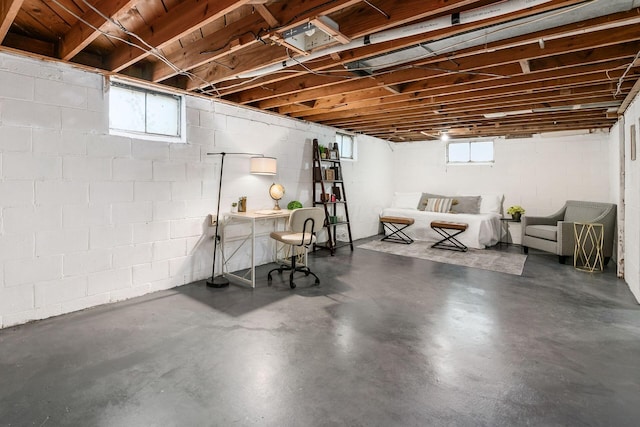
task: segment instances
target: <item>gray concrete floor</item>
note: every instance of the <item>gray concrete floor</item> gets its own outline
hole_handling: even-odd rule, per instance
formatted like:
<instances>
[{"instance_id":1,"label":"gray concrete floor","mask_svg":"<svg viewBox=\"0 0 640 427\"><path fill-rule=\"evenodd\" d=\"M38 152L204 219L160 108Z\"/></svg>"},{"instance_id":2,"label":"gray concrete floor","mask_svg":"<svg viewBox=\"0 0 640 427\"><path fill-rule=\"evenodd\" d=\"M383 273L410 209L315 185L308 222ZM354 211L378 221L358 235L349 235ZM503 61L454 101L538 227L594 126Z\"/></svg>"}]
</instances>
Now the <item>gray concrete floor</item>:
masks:
<instances>
[{"instance_id":1,"label":"gray concrete floor","mask_svg":"<svg viewBox=\"0 0 640 427\"><path fill-rule=\"evenodd\" d=\"M356 249L342 249L337 256L313 255L311 262L322 281L321 287L310 287L311 277L297 280L298 288L292 291L277 276L271 289L265 285L268 266L260 267L261 281L255 291L235 286L220 290L207 289L202 282L122 302L0 331L0 425L21 426L231 426L501 426L640 426L640 309L624 283L616 279L612 264L603 274L587 274L557 263L557 257L531 252L521 277Z\"/></svg>"}]
</instances>

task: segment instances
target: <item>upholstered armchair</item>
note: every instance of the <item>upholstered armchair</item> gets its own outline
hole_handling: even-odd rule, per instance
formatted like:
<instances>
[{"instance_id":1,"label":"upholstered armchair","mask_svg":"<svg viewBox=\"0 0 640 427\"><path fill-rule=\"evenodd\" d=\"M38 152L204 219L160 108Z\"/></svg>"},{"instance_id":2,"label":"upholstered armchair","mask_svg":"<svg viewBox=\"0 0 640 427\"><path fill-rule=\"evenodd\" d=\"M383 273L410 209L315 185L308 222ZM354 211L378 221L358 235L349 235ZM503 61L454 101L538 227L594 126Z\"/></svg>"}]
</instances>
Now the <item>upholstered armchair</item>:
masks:
<instances>
[{"instance_id":1,"label":"upholstered armchair","mask_svg":"<svg viewBox=\"0 0 640 427\"><path fill-rule=\"evenodd\" d=\"M573 256L574 252L575 240L573 222L604 224L604 245L603 250L604 262L606 266L612 255L615 229L616 211L616 205L608 203L577 201L570 200L557 212L550 216L542 217L524 216L522 220L522 246L526 254L529 247L557 254L560 263L564 264L567 256Z\"/></svg>"}]
</instances>

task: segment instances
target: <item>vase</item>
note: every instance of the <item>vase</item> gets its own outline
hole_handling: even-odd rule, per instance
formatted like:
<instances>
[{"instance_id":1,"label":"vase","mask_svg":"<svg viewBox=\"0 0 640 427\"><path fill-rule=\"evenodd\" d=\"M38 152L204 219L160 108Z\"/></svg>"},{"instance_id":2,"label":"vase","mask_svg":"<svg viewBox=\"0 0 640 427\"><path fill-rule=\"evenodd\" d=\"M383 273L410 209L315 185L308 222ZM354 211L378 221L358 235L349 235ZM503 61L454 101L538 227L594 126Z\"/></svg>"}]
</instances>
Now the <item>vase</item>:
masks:
<instances>
[{"instance_id":1,"label":"vase","mask_svg":"<svg viewBox=\"0 0 640 427\"><path fill-rule=\"evenodd\" d=\"M512 217L514 221L519 222L521 221L521 213L515 213L511 215L513 216Z\"/></svg>"}]
</instances>

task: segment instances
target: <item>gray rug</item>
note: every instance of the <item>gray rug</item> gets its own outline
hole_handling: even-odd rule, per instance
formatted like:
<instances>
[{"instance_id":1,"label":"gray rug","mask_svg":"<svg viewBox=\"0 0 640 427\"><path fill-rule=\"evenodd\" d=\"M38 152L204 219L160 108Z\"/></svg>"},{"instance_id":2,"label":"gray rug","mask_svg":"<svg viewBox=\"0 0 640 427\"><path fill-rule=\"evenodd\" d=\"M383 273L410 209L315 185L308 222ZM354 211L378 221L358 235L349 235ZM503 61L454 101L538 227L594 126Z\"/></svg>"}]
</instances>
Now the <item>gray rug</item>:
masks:
<instances>
[{"instance_id":1,"label":"gray rug","mask_svg":"<svg viewBox=\"0 0 640 427\"><path fill-rule=\"evenodd\" d=\"M522 275L525 262L527 257L526 255L490 250L486 250L470 249L466 252L457 252L448 250L436 249L431 249L431 243L418 241L408 245L376 240L358 246L358 248L366 249L398 255L428 260L437 262L464 266L516 275Z\"/></svg>"}]
</instances>

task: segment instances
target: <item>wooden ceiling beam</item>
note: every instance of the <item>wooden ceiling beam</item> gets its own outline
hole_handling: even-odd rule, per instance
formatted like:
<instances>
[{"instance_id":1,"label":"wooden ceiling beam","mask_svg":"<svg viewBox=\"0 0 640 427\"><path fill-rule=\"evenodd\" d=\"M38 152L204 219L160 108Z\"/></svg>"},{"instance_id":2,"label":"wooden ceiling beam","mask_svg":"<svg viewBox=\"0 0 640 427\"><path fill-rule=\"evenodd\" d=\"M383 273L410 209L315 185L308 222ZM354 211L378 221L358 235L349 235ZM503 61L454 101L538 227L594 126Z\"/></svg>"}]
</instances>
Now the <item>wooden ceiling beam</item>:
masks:
<instances>
[{"instance_id":1,"label":"wooden ceiling beam","mask_svg":"<svg viewBox=\"0 0 640 427\"><path fill-rule=\"evenodd\" d=\"M377 0L375 4L377 8L387 13L388 17L380 13L373 13L370 6L362 3L360 7L343 10L332 17L348 35L351 39L372 34L371 28L388 29L390 24L397 26L420 21L438 15L438 16L464 10L468 10L483 6L491 2L486 0L451 0L447 1L437 0Z\"/></svg>"},{"instance_id":2,"label":"wooden ceiling beam","mask_svg":"<svg viewBox=\"0 0 640 427\"><path fill-rule=\"evenodd\" d=\"M487 19L470 24L465 24L439 30L416 36L408 37L398 40L376 44L345 51L340 53L341 60L344 63L367 59L366 58L427 42L437 40L487 26L510 21L511 20L571 5L582 2L582 0L551 0L551 1L535 7L501 16L496 18ZM335 65L335 61L330 58L316 62L311 68L314 72L318 72ZM220 81L235 75L231 71L218 76ZM265 60L265 62L270 64L277 63L281 59ZM274 73L274 79L281 80L281 76ZM267 84L269 79L263 79L260 84ZM247 88L233 90L232 92L240 91ZM438 11L433 9L432 13L436 15ZM369 34L376 31L370 30ZM287 74L291 77L294 74ZM301 74L296 73L296 76Z\"/></svg>"},{"instance_id":3,"label":"wooden ceiling beam","mask_svg":"<svg viewBox=\"0 0 640 427\"><path fill-rule=\"evenodd\" d=\"M451 5L469 5L475 3L484 3L477 1L460 0L444 2L440 0L413 0L405 2L398 0L393 3L401 3L402 14L398 14L392 19L381 22L380 26L374 26L367 20L361 24L366 25L368 29L367 34L370 34L392 28L411 18L411 13L406 7L410 5L414 16L435 16L451 9ZM260 53L261 57L259 61L252 61L262 66L245 66L231 69L224 67L217 68L215 73L209 72L206 77L199 75L202 79L215 83L226 80L244 72L254 71L267 64L275 64L282 61L282 57L266 51ZM356 49L364 54L359 56L362 59L382 52L386 52L408 46L434 38L433 34L427 34L383 43ZM459 26L431 33L453 34L486 25L486 22ZM359 59L353 55L353 50L340 53L344 60L349 62ZM320 67L314 65L313 70L325 69L335 65L334 59L330 58ZM554 3L563 3L574 2L578 0L550 0ZM354 34L345 30L347 37L354 38ZM357 22L348 22L348 27L356 26ZM507 19L511 14L499 19ZM191 91L198 87L191 87Z\"/></svg>"},{"instance_id":4,"label":"wooden ceiling beam","mask_svg":"<svg viewBox=\"0 0 640 427\"><path fill-rule=\"evenodd\" d=\"M384 127L375 128L355 127L340 127L349 132L371 135L382 133L405 133L414 132L439 133L442 131L450 131L482 126L491 127L498 129L528 125L535 121L541 124L564 123L571 122L575 123L580 121L590 123L601 120L607 120L600 111L591 113L583 113L579 115L564 116L555 114L544 117L537 115L528 119L523 119L511 121L483 121L466 118L459 119L464 121L464 125L453 123L448 124L444 123L435 124L425 123L417 123L412 127L395 127L392 125Z\"/></svg>"},{"instance_id":5,"label":"wooden ceiling beam","mask_svg":"<svg viewBox=\"0 0 640 427\"><path fill-rule=\"evenodd\" d=\"M431 64L460 57L473 56L513 47L536 43L540 38L551 37L555 32L566 35L572 35L579 30L582 34L605 27L631 25L640 17L632 11L620 13L577 23L566 25L549 30L541 31L485 45L464 49L462 55L457 52L444 54L422 61L415 61L413 65L422 65ZM291 93L287 91L285 86L274 84L271 91L261 91L260 89L269 85L266 79L262 79L257 87L248 90L244 89L231 96L223 87L219 88L226 94L226 98L235 102L245 104ZM292 81L297 79L302 80L310 78L314 78L318 76L310 76L305 72L300 72L295 78L291 77L286 80L296 86ZM313 70L320 71L317 65Z\"/></svg>"},{"instance_id":6,"label":"wooden ceiling beam","mask_svg":"<svg viewBox=\"0 0 640 427\"><path fill-rule=\"evenodd\" d=\"M157 49L161 49L171 43L176 41L193 31L212 22L230 12L246 4L251 0L185 0L170 9L168 13L153 22L147 27L139 29L136 34L146 42ZM107 61L108 67L111 71L118 72L149 55L148 49L144 47L142 49L131 46L124 46L111 54Z\"/></svg>"},{"instance_id":7,"label":"wooden ceiling beam","mask_svg":"<svg viewBox=\"0 0 640 427\"><path fill-rule=\"evenodd\" d=\"M87 12L59 39L57 56L61 59L66 61L70 60L102 34L112 28L113 24L105 19L93 9L89 8ZM115 17L120 13L128 10L136 4L137 0L102 0L94 5L95 8L108 17Z\"/></svg>"},{"instance_id":8,"label":"wooden ceiling beam","mask_svg":"<svg viewBox=\"0 0 640 427\"><path fill-rule=\"evenodd\" d=\"M467 94L471 97L477 94L491 93L495 96L507 96L511 93L541 90L549 87L549 81L553 82L553 87L564 88L577 85L606 83L621 76L622 70L614 70L607 75L604 70L597 69L585 70L579 73L581 67L576 67L563 75L557 76L551 71L542 79L533 79L534 72L516 81L509 81L510 84L496 85L492 82L475 82L457 85L450 83L426 89L421 93L407 94L385 98L386 102L354 104L348 109L344 108L327 109L323 111L314 110L315 114L294 115L298 118L303 117L307 120L317 120L322 121L334 118L352 117L372 112L380 112L397 105L408 107L415 105L421 105L425 99L443 95Z\"/></svg>"},{"instance_id":9,"label":"wooden ceiling beam","mask_svg":"<svg viewBox=\"0 0 640 427\"><path fill-rule=\"evenodd\" d=\"M254 8L260 15L270 27L278 27L280 24L279 20L272 14L264 4L254 4Z\"/></svg>"},{"instance_id":10,"label":"wooden ceiling beam","mask_svg":"<svg viewBox=\"0 0 640 427\"><path fill-rule=\"evenodd\" d=\"M517 62L519 66L518 71L522 72L521 61L526 60L530 70L539 71L546 65L556 67L606 61L611 59L629 56L637 54L637 42L640 38L640 26L626 28L622 33L598 33L599 38L589 34L570 39L553 40L548 47L541 51L536 44L526 48L514 48L502 51L498 54L494 52L486 53L473 57L465 57L458 63L452 63L447 60L436 63L421 75L416 69L405 69L385 74L375 78L382 84L391 85L413 82L448 72L453 73L471 73L480 71L489 66L493 67ZM333 84L331 90L324 87L305 90L299 90L292 95L266 99L256 104L260 108L272 108L291 103L292 98L299 102L334 95L340 96L346 93L366 89L368 80L363 79L356 81L348 81ZM563 56L552 65L550 61L536 60L561 55ZM411 92L411 85L403 86L403 92Z\"/></svg>"},{"instance_id":11,"label":"wooden ceiling beam","mask_svg":"<svg viewBox=\"0 0 640 427\"><path fill-rule=\"evenodd\" d=\"M454 126L465 126L471 123L508 123L513 121L530 122L534 117L538 119L541 114L548 114L557 120L565 116L573 116L579 112L582 115L590 114L602 116L602 112L607 108L588 109L571 111L553 111L551 108L549 112L542 111L545 107L538 105L533 113L518 115L514 115L498 118L487 118L483 116L488 110L484 110L477 113L469 113L461 112L449 114L443 119L438 120L432 119L417 119L410 122L406 121L399 122L391 120L374 122L363 124L343 124L338 127L344 128L355 129L361 132L371 132L386 129L390 127L404 130L419 129L442 126L449 127ZM594 98L594 102L603 102L601 98ZM562 105L556 105L555 108L559 107ZM570 106L573 104L564 104Z\"/></svg>"},{"instance_id":12,"label":"wooden ceiling beam","mask_svg":"<svg viewBox=\"0 0 640 427\"><path fill-rule=\"evenodd\" d=\"M2 43L10 28L21 7L24 0L0 0L0 43Z\"/></svg>"},{"instance_id":13,"label":"wooden ceiling beam","mask_svg":"<svg viewBox=\"0 0 640 427\"><path fill-rule=\"evenodd\" d=\"M607 121L579 121L570 123L560 124L545 123L538 126L518 126L498 128L491 126L481 127L477 127L473 129L459 130L455 133L450 133L452 139L482 137L492 137L529 134L528 135L545 133L563 131L582 131L592 129L594 130L599 129L610 128L615 122L615 120ZM394 134L390 132L373 134L370 135L393 142L402 142L426 140L428 139L417 131L413 134L408 133Z\"/></svg>"},{"instance_id":14,"label":"wooden ceiling beam","mask_svg":"<svg viewBox=\"0 0 640 427\"><path fill-rule=\"evenodd\" d=\"M366 111L379 111L390 108L396 105L405 105L410 106L423 104L425 99L440 95L453 95L473 97L476 93L481 94L487 91L501 91L506 96L513 92L543 90L551 86L556 87L567 87L575 85L609 82L609 78L622 75L622 70L610 71L609 76L599 69L580 69L584 67L577 67L565 70L563 74L557 74L553 72L524 74L521 76L499 82L495 80L473 81L462 82L458 84L446 81L436 82L428 88L412 93L386 97L380 100L369 100L351 103L339 106L326 105L316 102L316 107L311 111L290 114L294 117L309 120L319 120L323 117L334 115L351 115L360 114Z\"/></svg>"},{"instance_id":15,"label":"wooden ceiling beam","mask_svg":"<svg viewBox=\"0 0 640 427\"><path fill-rule=\"evenodd\" d=\"M264 22L259 16L250 15L196 41L186 45L184 49L178 50L166 56L169 61L177 67L183 70L188 71L239 50L254 44L262 44L258 37L264 27ZM178 74L175 69L162 61L158 61L154 66L152 73L152 81L157 82L164 80Z\"/></svg>"},{"instance_id":16,"label":"wooden ceiling beam","mask_svg":"<svg viewBox=\"0 0 640 427\"><path fill-rule=\"evenodd\" d=\"M579 104L590 98L608 96L610 101L612 88L610 84L600 84L579 87L568 90L564 89L560 90L556 89L530 94L518 94L497 97L489 94L471 99L460 98L444 102L433 101L424 103L413 108L396 110L391 108L382 113L365 116L346 118L334 121L325 121L324 123L336 124L341 123L355 124L369 122L394 121L401 115L410 120L418 118L423 118L427 115L436 119L451 112L460 111L470 111L490 108L496 112L517 110L521 106L529 104L565 100L572 100ZM626 91L633 84L629 81L625 86Z\"/></svg>"},{"instance_id":17,"label":"wooden ceiling beam","mask_svg":"<svg viewBox=\"0 0 640 427\"><path fill-rule=\"evenodd\" d=\"M222 29L186 46L173 54L167 55L167 59L179 68L186 71L195 69L195 83L187 86L187 90L206 87L210 81L208 68L216 65L205 65L217 60L225 68L225 62L234 64L237 51L250 47L254 44L265 43L260 35L268 40L267 35L271 29L264 27L264 14L260 12L263 5L253 5L263 19L253 16L246 17ZM312 14L333 12L338 7L348 7L358 2L354 0L344 0L328 3L326 1L314 0L309 4L294 6L277 3L272 6L273 14L267 10L275 21L269 22L271 27L277 22L286 22L286 25L275 24L280 31L303 23L309 20ZM177 74L174 68L162 62L157 62L151 75L154 82L161 81ZM272 48L266 47L261 49L242 53L260 58L264 57L264 52L273 52ZM210 54L202 54L202 52L211 51L223 41L230 41ZM235 56L229 58L230 54Z\"/></svg>"},{"instance_id":18,"label":"wooden ceiling beam","mask_svg":"<svg viewBox=\"0 0 640 427\"><path fill-rule=\"evenodd\" d=\"M553 107L572 108L576 105L581 105L584 112L588 105L590 109L605 110L613 107L604 107L605 103L610 106L611 99L601 93L598 95L581 97L578 101L566 98L560 98L541 100L534 100L530 103L524 102L514 103L509 106L503 106L495 104L486 104L478 106L478 110L449 109L440 114L435 114L427 108L423 109L414 109L402 111L390 111L383 117L376 115L367 116L367 120L360 121L347 119L332 121L331 126L342 127L346 126L353 127L370 128L383 127L391 125L413 128L420 123L436 124L451 121L460 123L471 118L487 120L501 121L515 116L528 118L533 114L532 110L542 110ZM500 111L505 114L500 117L494 115ZM599 104L604 106L599 108L593 104ZM521 116L516 112L522 112Z\"/></svg>"}]
</instances>

